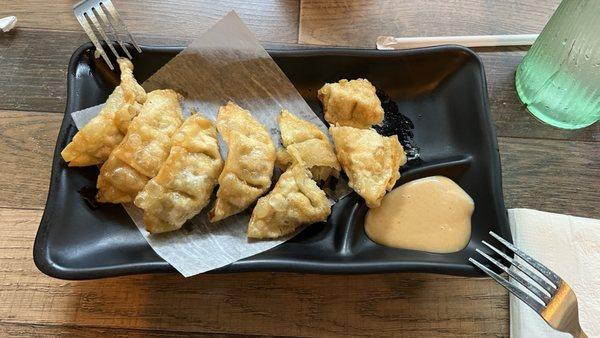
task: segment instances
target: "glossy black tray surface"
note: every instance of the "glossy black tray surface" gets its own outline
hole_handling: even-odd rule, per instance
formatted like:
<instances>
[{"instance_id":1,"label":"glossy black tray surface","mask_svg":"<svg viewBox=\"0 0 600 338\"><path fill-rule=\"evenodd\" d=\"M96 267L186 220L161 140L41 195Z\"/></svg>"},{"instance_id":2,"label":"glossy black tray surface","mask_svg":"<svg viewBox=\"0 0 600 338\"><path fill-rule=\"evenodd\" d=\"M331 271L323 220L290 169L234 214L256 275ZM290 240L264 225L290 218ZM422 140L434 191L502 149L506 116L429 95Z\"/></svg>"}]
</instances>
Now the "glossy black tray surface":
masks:
<instances>
[{"instance_id":1,"label":"glossy black tray surface","mask_svg":"<svg viewBox=\"0 0 600 338\"><path fill-rule=\"evenodd\" d=\"M414 142L420 149L421 161L413 161L401 169L402 177L398 184L429 175L443 175L451 178L473 197L476 206L472 221L472 237L467 247L460 252L449 254L437 254L384 247L369 240L364 231L363 221L367 208L355 192L336 203L327 222L312 225L291 240L275 248L217 270L215 272L264 271L291 271L317 273L378 273L402 271L416 271L463 275L477 275L481 273L467 261L477 248L490 252L480 244L491 229L510 240L510 232L502 195L500 162L495 134L489 110L484 69L478 57L468 49L456 46L437 47L403 51L351 50L346 49L270 50L271 55L316 113L322 111L315 92L326 82L334 82L342 78L367 78L378 88L382 89L414 123ZM59 153L72 138L76 129L70 116L72 112L104 102L117 83L118 75L109 71L102 61L94 59L92 45L84 45L73 54L68 70L68 101L54 156L49 196L34 246L34 261L42 272L54 277L66 279L88 279L140 273L168 272L175 270L151 249L120 205L107 205L91 209L82 196L81 189L95 184L98 168L68 168ZM143 47L143 52L133 59L137 79L142 82L180 51L181 47Z\"/></svg>"}]
</instances>

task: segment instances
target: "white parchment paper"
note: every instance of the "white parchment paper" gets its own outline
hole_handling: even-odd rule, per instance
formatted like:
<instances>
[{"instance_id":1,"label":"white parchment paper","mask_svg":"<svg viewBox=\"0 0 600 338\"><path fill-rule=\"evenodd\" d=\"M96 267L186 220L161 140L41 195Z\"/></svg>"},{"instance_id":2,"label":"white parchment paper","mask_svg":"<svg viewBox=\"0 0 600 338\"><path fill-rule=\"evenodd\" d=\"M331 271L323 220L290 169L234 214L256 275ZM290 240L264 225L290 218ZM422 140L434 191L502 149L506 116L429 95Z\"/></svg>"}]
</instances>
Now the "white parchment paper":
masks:
<instances>
[{"instance_id":1,"label":"white parchment paper","mask_svg":"<svg viewBox=\"0 0 600 338\"><path fill-rule=\"evenodd\" d=\"M165 88L173 89L185 95L184 110L186 117L193 106L203 115L214 120L219 107L231 100L252 112L253 116L268 128L276 145L280 145L277 117L281 109L286 109L318 125L326 132L326 127L312 111L292 84L262 47L252 32L248 29L234 12L230 12L173 59L142 84L147 91ZM191 220L192 227L185 226L178 231L151 236L145 229L142 219L142 211L131 204L123 205L128 213L155 252L186 277L215 269L275 247L289 238L261 241L248 240L245 233L252 209L214 224L208 222L205 215L213 201L202 213ZM101 105L72 113L76 127L81 128L101 111ZM226 157L226 148L220 139L221 153Z\"/></svg>"}]
</instances>

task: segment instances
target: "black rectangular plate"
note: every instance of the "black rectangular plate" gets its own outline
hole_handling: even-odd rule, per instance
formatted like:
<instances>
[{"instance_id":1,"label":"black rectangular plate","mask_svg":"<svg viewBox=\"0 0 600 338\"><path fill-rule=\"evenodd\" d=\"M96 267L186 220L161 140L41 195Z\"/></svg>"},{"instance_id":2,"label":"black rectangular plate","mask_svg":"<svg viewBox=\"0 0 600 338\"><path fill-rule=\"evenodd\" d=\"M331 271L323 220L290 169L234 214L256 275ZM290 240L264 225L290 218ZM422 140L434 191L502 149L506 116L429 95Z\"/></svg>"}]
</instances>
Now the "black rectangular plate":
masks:
<instances>
[{"instance_id":1,"label":"black rectangular plate","mask_svg":"<svg viewBox=\"0 0 600 338\"><path fill-rule=\"evenodd\" d=\"M481 273L467 261L477 247L489 253L480 243L491 230L510 240L510 232L502 195L500 162L495 134L489 111L484 70L479 58L471 50L457 46L444 46L403 51L327 49L268 51L316 113L322 111L315 92L326 82L335 82L342 78L368 78L376 87L385 91L414 123L414 141L421 150L422 161L410 163L402 169L402 177L398 184L429 175L443 175L451 178L473 197L476 206L472 221L472 237L467 247L458 253L438 254L384 247L369 240L363 229L363 219L367 209L362 200L354 193L336 203L327 222L310 226L288 242L270 250L221 268L216 272L263 271L291 271L317 273L377 273L403 271L415 271L462 275L477 275ZM39 269L48 275L64 279L88 279L140 273L171 272L175 270L152 250L120 205L106 205L93 209L88 206L79 192L83 187L95 185L98 168L68 168L59 154L77 131L70 116L72 112L104 102L117 83L119 77L93 56L94 50L90 44L80 47L72 56L68 70L68 102L55 149L49 195L34 247L34 260ZM135 75L141 83L180 51L182 47L143 47L143 53L134 57Z\"/></svg>"}]
</instances>

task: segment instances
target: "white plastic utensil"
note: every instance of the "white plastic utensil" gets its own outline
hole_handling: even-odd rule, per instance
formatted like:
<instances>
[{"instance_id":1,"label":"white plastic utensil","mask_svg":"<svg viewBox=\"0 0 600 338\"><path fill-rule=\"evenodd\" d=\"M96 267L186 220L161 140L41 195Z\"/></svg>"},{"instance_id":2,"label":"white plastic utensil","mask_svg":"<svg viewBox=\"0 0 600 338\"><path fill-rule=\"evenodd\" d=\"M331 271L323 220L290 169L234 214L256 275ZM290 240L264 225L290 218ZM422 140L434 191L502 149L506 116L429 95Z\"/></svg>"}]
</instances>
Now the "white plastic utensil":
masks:
<instances>
[{"instance_id":1,"label":"white plastic utensil","mask_svg":"<svg viewBox=\"0 0 600 338\"><path fill-rule=\"evenodd\" d=\"M0 19L0 28L3 32L7 32L11 30L15 27L17 23L17 19L16 16L9 16Z\"/></svg>"},{"instance_id":2,"label":"white plastic utensil","mask_svg":"<svg viewBox=\"0 0 600 338\"><path fill-rule=\"evenodd\" d=\"M428 37L405 37L399 38L388 36L379 36L377 39L377 49L382 50L404 49L434 46L448 44L456 44L468 47L512 46L528 46L533 44L539 34L522 34L520 35L491 35L469 36L450 36Z\"/></svg>"}]
</instances>

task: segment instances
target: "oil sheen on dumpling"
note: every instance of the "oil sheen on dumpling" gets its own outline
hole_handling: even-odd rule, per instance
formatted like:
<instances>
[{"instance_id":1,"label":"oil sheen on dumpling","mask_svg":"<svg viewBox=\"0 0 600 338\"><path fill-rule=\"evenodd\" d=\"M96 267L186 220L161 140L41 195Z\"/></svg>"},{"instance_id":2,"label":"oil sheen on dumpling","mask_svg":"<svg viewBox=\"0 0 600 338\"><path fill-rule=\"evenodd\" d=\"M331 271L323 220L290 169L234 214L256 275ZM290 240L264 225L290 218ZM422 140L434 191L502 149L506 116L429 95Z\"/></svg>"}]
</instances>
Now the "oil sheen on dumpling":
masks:
<instances>
[{"instance_id":1,"label":"oil sheen on dumpling","mask_svg":"<svg viewBox=\"0 0 600 338\"><path fill-rule=\"evenodd\" d=\"M318 90L318 98L322 102L325 119L332 125L338 124L344 126L350 126L358 128L369 128L373 125L382 122L384 116L384 112L379 99L376 94L376 88L366 79L349 80L343 79L336 83L328 83Z\"/></svg>"},{"instance_id":2,"label":"oil sheen on dumpling","mask_svg":"<svg viewBox=\"0 0 600 338\"><path fill-rule=\"evenodd\" d=\"M219 150L216 129L211 121L197 114L187 118L173 137L169 156L161 167L157 175L149 181L141 192L136 196L134 204L144 210L144 222L146 229L151 233L158 233L177 230L189 219L196 215L209 203L211 195L223 166L223 162Z\"/></svg>"},{"instance_id":3,"label":"oil sheen on dumpling","mask_svg":"<svg viewBox=\"0 0 600 338\"><path fill-rule=\"evenodd\" d=\"M69 166L87 166L100 164L107 160L111 152L122 140L127 131L130 121L139 113L141 106L146 100L146 94L144 90L137 82L133 76L133 64L127 59L121 58L117 60L121 70L121 83L115 89L98 115L77 132L70 143L62 150L61 155Z\"/></svg>"},{"instance_id":4,"label":"oil sheen on dumpling","mask_svg":"<svg viewBox=\"0 0 600 338\"><path fill-rule=\"evenodd\" d=\"M365 199L367 206L371 208L378 207L387 191L391 190L400 176L399 167L406 163L406 155L396 135L389 137L382 136L372 129L360 129L351 127L331 126L330 130L336 150L338 159L349 179L349 186Z\"/></svg>"},{"instance_id":5,"label":"oil sheen on dumpling","mask_svg":"<svg viewBox=\"0 0 600 338\"><path fill-rule=\"evenodd\" d=\"M228 148L228 154L223 170L218 178L219 185L216 202L209 214L209 221L215 222L240 212L247 208L270 188L276 156L274 144L265 127L253 118L250 112L238 106L232 102L220 108L217 117L217 128Z\"/></svg>"},{"instance_id":6,"label":"oil sheen on dumpling","mask_svg":"<svg viewBox=\"0 0 600 338\"><path fill-rule=\"evenodd\" d=\"M277 238L292 233L300 226L326 220L331 211L329 200L326 195L311 178L311 174L309 170L300 165L294 165L281 175L273 190L263 197L259 199L253 211L247 231L248 238Z\"/></svg>"},{"instance_id":7,"label":"oil sheen on dumpling","mask_svg":"<svg viewBox=\"0 0 600 338\"><path fill-rule=\"evenodd\" d=\"M120 203L131 202L144 187L149 179L157 175L160 168L169 154L171 143L171 138L183 121L181 102L182 96L172 90L156 90L149 93L139 115L133 119L123 140L113 151L106 162L101 167L97 183L98 192L97 197L98 202Z\"/></svg>"},{"instance_id":8,"label":"oil sheen on dumpling","mask_svg":"<svg viewBox=\"0 0 600 338\"><path fill-rule=\"evenodd\" d=\"M278 119L282 141L285 150L280 150L277 154L277 162L279 166L286 168L294 162L294 156L291 154L296 154L303 163L311 172L315 180L325 180L330 176L335 176L337 177L341 168L327 136L316 126L308 121L299 118L286 110L283 109Z\"/></svg>"}]
</instances>

